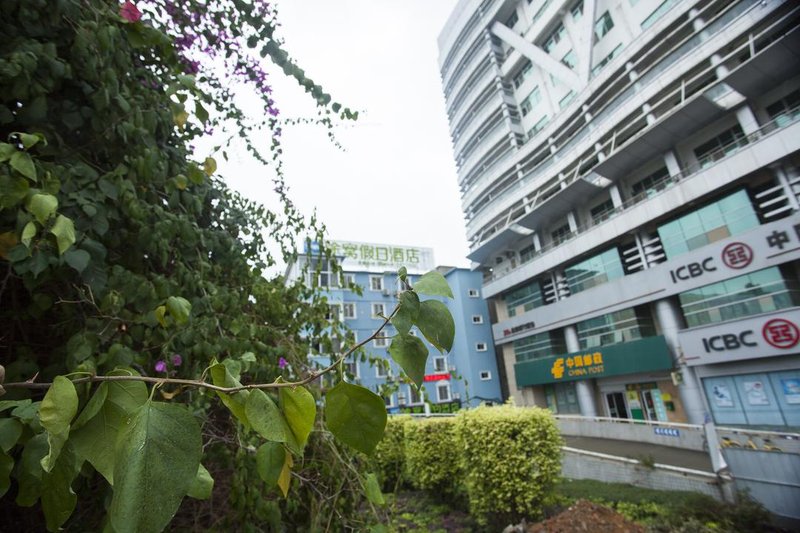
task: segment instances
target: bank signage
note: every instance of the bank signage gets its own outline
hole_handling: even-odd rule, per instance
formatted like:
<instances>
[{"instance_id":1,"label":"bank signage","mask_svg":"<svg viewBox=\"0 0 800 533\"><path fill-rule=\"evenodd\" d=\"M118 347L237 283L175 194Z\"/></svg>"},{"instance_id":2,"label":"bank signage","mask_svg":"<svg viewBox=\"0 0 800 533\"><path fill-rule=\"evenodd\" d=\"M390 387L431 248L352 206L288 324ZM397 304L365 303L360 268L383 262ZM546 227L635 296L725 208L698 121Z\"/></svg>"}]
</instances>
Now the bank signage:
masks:
<instances>
[{"instance_id":1,"label":"bank signage","mask_svg":"<svg viewBox=\"0 0 800 533\"><path fill-rule=\"evenodd\" d=\"M795 308L784 311L780 311L740 320L682 331L679 335L679 340L684 352L686 363L691 366L723 363L732 361L792 354L800 352L800 309Z\"/></svg>"},{"instance_id":2,"label":"bank signage","mask_svg":"<svg viewBox=\"0 0 800 533\"><path fill-rule=\"evenodd\" d=\"M435 265L432 248L356 242L352 241L329 241L328 244L332 249L335 255L341 258L343 271L369 271L382 272L388 270L396 270L404 265L410 273L424 273L434 269ZM310 247L306 246L306 253L318 253L319 247L317 243L312 242Z\"/></svg>"},{"instance_id":3,"label":"bank signage","mask_svg":"<svg viewBox=\"0 0 800 533\"><path fill-rule=\"evenodd\" d=\"M565 382L669 369L673 367L672 358L663 336L656 336L625 343L593 348L587 350L533 360L515 364L515 376L518 387Z\"/></svg>"}]
</instances>

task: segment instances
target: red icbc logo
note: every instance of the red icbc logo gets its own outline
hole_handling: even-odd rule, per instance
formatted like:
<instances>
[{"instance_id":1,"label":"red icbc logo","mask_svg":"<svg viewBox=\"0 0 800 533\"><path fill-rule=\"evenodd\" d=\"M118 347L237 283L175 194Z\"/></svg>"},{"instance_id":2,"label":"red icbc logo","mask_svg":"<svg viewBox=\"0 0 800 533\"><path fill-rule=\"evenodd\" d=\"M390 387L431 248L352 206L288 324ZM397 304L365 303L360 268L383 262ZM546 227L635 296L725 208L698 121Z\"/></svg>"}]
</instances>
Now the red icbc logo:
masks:
<instances>
[{"instance_id":1,"label":"red icbc logo","mask_svg":"<svg viewBox=\"0 0 800 533\"><path fill-rule=\"evenodd\" d=\"M767 342L774 347L782 349L786 349L794 347L800 340L800 329L793 323L784 319L774 319L767 322L762 329L762 335Z\"/></svg>"},{"instance_id":2,"label":"red icbc logo","mask_svg":"<svg viewBox=\"0 0 800 533\"><path fill-rule=\"evenodd\" d=\"M735 242L727 245L722 252L722 258L725 265L733 269L743 269L751 264L753 257L753 251L747 244L739 242Z\"/></svg>"}]
</instances>

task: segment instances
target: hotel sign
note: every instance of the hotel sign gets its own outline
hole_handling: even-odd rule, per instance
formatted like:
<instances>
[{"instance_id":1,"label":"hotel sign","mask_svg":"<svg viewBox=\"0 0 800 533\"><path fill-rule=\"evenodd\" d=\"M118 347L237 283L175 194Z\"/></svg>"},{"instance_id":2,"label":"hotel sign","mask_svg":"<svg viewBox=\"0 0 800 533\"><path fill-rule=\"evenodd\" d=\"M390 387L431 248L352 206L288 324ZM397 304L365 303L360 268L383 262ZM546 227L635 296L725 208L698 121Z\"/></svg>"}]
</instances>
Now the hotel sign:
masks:
<instances>
[{"instance_id":1,"label":"hotel sign","mask_svg":"<svg viewBox=\"0 0 800 533\"><path fill-rule=\"evenodd\" d=\"M679 333L679 340L684 352L684 357L688 366L705 365L757 358L794 354L800 352L800 309L775 312L741 320L686 330Z\"/></svg>"},{"instance_id":2,"label":"hotel sign","mask_svg":"<svg viewBox=\"0 0 800 533\"><path fill-rule=\"evenodd\" d=\"M366 271L383 272L388 270L397 271L401 266L405 266L410 273L424 273L434 269L435 265L432 248L356 242L352 241L328 241L329 246L337 257L341 258L341 266L344 271ZM311 243L310 253L318 252L318 246L315 247L316 243ZM307 246L306 253L310 252Z\"/></svg>"},{"instance_id":3,"label":"hotel sign","mask_svg":"<svg viewBox=\"0 0 800 533\"><path fill-rule=\"evenodd\" d=\"M521 387L571 381L669 369L673 368L673 361L663 336L653 336L630 342L588 349L583 351L553 356L515 364L515 374L517 386Z\"/></svg>"}]
</instances>

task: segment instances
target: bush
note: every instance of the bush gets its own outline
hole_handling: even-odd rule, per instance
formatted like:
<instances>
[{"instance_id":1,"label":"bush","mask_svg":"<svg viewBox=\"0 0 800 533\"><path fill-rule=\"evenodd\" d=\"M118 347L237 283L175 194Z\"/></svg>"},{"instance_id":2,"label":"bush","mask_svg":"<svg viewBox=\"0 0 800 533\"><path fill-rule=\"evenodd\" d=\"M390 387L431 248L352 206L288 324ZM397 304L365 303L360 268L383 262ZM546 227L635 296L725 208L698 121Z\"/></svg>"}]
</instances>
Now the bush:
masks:
<instances>
[{"instance_id":1,"label":"bush","mask_svg":"<svg viewBox=\"0 0 800 533\"><path fill-rule=\"evenodd\" d=\"M511 406L472 409L459 413L455 421L456 449L460 451L460 464L464 474L464 483L468 497L471 514L480 525L493 524L517 523L523 518L531 519L541 516L542 508L560 473L560 447L562 443L558 429L549 411L538 408L518 408Z\"/></svg>"},{"instance_id":2,"label":"bush","mask_svg":"<svg viewBox=\"0 0 800 533\"><path fill-rule=\"evenodd\" d=\"M412 420L410 416L393 416L388 418L383 438L379 443L371 459L372 465L381 484L384 492L393 492L397 487L405 482L404 475L406 459L405 452L405 427Z\"/></svg>"},{"instance_id":3,"label":"bush","mask_svg":"<svg viewBox=\"0 0 800 533\"><path fill-rule=\"evenodd\" d=\"M414 487L431 492L436 498L451 499L460 491L459 455L454 432L456 418L433 418L410 423L405 426L405 438L406 478Z\"/></svg>"}]
</instances>

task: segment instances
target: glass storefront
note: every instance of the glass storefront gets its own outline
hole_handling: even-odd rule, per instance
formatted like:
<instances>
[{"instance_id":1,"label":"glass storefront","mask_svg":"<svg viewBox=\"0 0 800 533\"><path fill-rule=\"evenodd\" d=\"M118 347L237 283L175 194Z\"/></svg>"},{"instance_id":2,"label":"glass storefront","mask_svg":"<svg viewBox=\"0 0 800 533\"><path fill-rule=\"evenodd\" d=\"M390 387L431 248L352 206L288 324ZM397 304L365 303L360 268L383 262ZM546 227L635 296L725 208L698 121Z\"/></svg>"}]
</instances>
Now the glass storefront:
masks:
<instances>
[{"instance_id":1,"label":"glass storefront","mask_svg":"<svg viewBox=\"0 0 800 533\"><path fill-rule=\"evenodd\" d=\"M790 371L774 372L707 378L702 379L707 399L714 419L717 424L760 426L775 426L800 428L800 369Z\"/></svg>"},{"instance_id":2,"label":"glass storefront","mask_svg":"<svg viewBox=\"0 0 800 533\"><path fill-rule=\"evenodd\" d=\"M544 387L547 406L554 414L581 414L577 396L575 382L569 383L562 383L547 385Z\"/></svg>"},{"instance_id":3,"label":"glass storefront","mask_svg":"<svg viewBox=\"0 0 800 533\"><path fill-rule=\"evenodd\" d=\"M740 190L711 204L696 210L659 227L658 232L665 254L669 259L727 237L738 234L758 226L759 222L746 190Z\"/></svg>"},{"instance_id":4,"label":"glass storefront","mask_svg":"<svg viewBox=\"0 0 800 533\"><path fill-rule=\"evenodd\" d=\"M566 351L564 339L558 332L553 331L533 335L513 342L513 346L516 362L519 363L549 356Z\"/></svg>"},{"instance_id":5,"label":"glass storefront","mask_svg":"<svg viewBox=\"0 0 800 533\"><path fill-rule=\"evenodd\" d=\"M577 333L581 349L585 349L595 347L628 342L648 336L656 335L652 319L644 307L631 308L589 319L576 324Z\"/></svg>"},{"instance_id":6,"label":"glass storefront","mask_svg":"<svg viewBox=\"0 0 800 533\"><path fill-rule=\"evenodd\" d=\"M544 305L544 302L540 285L536 280L507 294L505 298L509 318L514 317L519 313L523 313L531 310L537 307Z\"/></svg>"},{"instance_id":7,"label":"glass storefront","mask_svg":"<svg viewBox=\"0 0 800 533\"><path fill-rule=\"evenodd\" d=\"M565 275L571 294L577 293L618 278L622 277L624 274L622 263L618 252L616 248L612 248L604 252L565 269Z\"/></svg>"},{"instance_id":8,"label":"glass storefront","mask_svg":"<svg viewBox=\"0 0 800 533\"><path fill-rule=\"evenodd\" d=\"M766 269L688 291L679 295L680 303L688 328L745 317L800 305L800 289L797 282L786 280L778 266Z\"/></svg>"}]
</instances>

